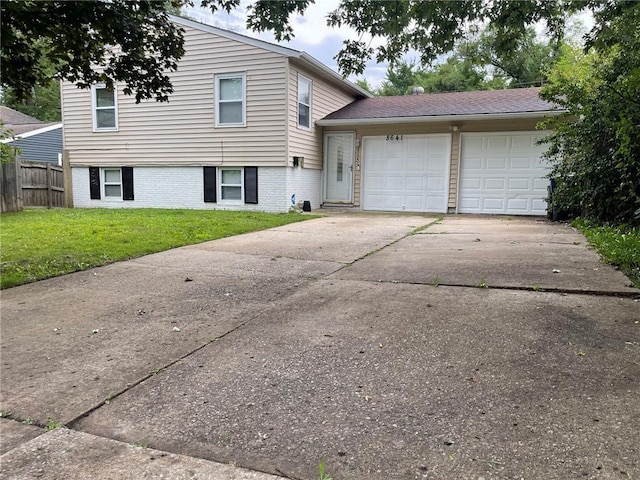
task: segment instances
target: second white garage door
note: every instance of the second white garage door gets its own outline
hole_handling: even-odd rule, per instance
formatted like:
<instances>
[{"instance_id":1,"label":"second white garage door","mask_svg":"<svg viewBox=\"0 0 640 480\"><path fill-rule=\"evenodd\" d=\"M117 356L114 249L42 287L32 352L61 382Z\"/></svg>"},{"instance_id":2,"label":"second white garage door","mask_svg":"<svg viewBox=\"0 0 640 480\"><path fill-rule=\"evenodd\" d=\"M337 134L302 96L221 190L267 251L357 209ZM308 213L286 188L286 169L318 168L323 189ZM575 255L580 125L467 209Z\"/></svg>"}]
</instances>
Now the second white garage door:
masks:
<instances>
[{"instance_id":1,"label":"second white garage door","mask_svg":"<svg viewBox=\"0 0 640 480\"><path fill-rule=\"evenodd\" d=\"M367 210L423 212L446 212L447 205L450 147L450 135L391 135L387 136L362 137L362 209Z\"/></svg>"},{"instance_id":2,"label":"second white garage door","mask_svg":"<svg viewBox=\"0 0 640 480\"><path fill-rule=\"evenodd\" d=\"M538 139L546 135L542 132L533 133L529 132L518 133L512 132L488 134L463 133L461 137L460 168L458 203L458 213L479 213L525 215L545 215L547 188L549 180L545 178L550 168L541 156L548 147L536 144Z\"/></svg>"}]
</instances>

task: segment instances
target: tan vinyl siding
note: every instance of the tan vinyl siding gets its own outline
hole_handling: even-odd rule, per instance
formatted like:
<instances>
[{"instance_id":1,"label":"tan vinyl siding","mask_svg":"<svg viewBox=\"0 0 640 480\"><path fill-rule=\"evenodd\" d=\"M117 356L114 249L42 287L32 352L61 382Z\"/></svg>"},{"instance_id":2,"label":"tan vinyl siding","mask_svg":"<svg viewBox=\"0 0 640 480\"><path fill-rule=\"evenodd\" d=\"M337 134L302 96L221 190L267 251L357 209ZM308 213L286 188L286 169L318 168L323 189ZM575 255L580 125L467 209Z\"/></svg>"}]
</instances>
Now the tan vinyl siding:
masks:
<instances>
[{"instance_id":1,"label":"tan vinyl siding","mask_svg":"<svg viewBox=\"0 0 640 480\"><path fill-rule=\"evenodd\" d=\"M455 209L456 205L458 181L459 163L460 137L460 131L452 131L451 148L449 186L449 193L447 205L448 209Z\"/></svg>"},{"instance_id":2,"label":"tan vinyl siding","mask_svg":"<svg viewBox=\"0 0 640 480\"><path fill-rule=\"evenodd\" d=\"M304 156L304 168L322 169L323 163L322 153L323 137L323 129L315 125L315 121L320 119L352 102L356 97L335 86L318 76L297 66L292 62L289 67L289 87L288 132L289 136L288 161L292 166L292 156ZM312 81L311 120L311 129L298 126L298 78L299 74Z\"/></svg>"},{"instance_id":3,"label":"tan vinyl siding","mask_svg":"<svg viewBox=\"0 0 640 480\"><path fill-rule=\"evenodd\" d=\"M197 165L206 164L278 166L286 166L286 56L185 26L186 53L179 63L179 70L171 75L174 91L168 103L159 103L152 100L136 104L134 97L122 95L123 84L118 85L118 132L92 132L91 90L80 90L68 82L63 83L63 100L65 147L69 152L71 165ZM246 127L215 127L214 117L215 109L214 75L223 73L246 73Z\"/></svg>"},{"instance_id":4,"label":"tan vinyl siding","mask_svg":"<svg viewBox=\"0 0 640 480\"><path fill-rule=\"evenodd\" d=\"M349 128L345 126L325 127L324 132L337 131L356 131L356 139L360 140L365 136L394 135L452 133L449 186L448 209L456 209L459 166L460 133L465 132L533 131L542 118L533 118L529 119L482 120L460 122L432 123L413 123L403 124L399 122L392 125L362 125ZM361 149L357 146L355 156L354 185L354 206L360 206L361 188ZM454 133L451 127L455 124L460 129Z\"/></svg>"}]
</instances>

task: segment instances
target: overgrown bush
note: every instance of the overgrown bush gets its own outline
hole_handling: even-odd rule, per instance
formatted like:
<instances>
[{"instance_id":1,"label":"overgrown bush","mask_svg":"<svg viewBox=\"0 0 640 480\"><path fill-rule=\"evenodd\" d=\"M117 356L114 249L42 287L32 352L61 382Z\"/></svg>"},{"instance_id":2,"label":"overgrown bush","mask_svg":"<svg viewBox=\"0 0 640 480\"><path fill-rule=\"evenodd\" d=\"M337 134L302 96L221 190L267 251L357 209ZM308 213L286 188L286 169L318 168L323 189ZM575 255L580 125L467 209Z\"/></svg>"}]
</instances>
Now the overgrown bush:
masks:
<instances>
[{"instance_id":1,"label":"overgrown bush","mask_svg":"<svg viewBox=\"0 0 640 480\"><path fill-rule=\"evenodd\" d=\"M588 44L589 54L567 47L561 59L549 74L550 84L542 90L542 97L560 105L567 110L565 114L546 122L544 126L555 130L551 136L548 157L552 164L551 177L556 179L557 186L552 199L554 207L575 216L580 216L601 223L640 225L640 3L622 2L617 7L616 15L601 26L598 40Z\"/></svg>"}]
</instances>

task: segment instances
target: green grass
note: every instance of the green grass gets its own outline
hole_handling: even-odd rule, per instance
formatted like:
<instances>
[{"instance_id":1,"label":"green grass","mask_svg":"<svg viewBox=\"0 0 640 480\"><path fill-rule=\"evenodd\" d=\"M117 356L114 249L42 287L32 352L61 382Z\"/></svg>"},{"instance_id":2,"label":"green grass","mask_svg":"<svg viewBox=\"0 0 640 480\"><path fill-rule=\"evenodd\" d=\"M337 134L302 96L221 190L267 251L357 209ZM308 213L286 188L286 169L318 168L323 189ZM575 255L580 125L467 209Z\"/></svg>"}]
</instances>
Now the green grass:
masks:
<instances>
[{"instance_id":1,"label":"green grass","mask_svg":"<svg viewBox=\"0 0 640 480\"><path fill-rule=\"evenodd\" d=\"M271 214L259 212L212 211L144 209L54 209L50 210L27 210L16 213L8 213L0 215L0 288L6 288L86 269L177 247L269 228L316 217L297 214Z\"/></svg>"},{"instance_id":2,"label":"green grass","mask_svg":"<svg viewBox=\"0 0 640 480\"><path fill-rule=\"evenodd\" d=\"M623 273L629 277L632 282L636 287L640 288L640 228L631 228L607 226L600 226L594 223L582 219L578 219L572 222L572 225L580 230L587 238L591 246L600 254L604 261L613 265L618 266Z\"/></svg>"}]
</instances>

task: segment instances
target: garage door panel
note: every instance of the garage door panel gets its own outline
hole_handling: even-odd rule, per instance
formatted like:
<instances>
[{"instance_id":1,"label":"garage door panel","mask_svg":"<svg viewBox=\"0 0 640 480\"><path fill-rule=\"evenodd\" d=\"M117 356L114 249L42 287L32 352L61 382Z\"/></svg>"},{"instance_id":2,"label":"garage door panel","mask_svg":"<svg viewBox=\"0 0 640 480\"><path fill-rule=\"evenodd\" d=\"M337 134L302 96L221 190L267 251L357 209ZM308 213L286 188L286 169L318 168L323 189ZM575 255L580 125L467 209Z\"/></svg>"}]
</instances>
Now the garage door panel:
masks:
<instances>
[{"instance_id":1,"label":"garage door panel","mask_svg":"<svg viewBox=\"0 0 640 480\"><path fill-rule=\"evenodd\" d=\"M383 210L392 210L397 211L401 210L404 203L404 196L402 195L385 194L383 204Z\"/></svg>"},{"instance_id":2,"label":"garage door panel","mask_svg":"<svg viewBox=\"0 0 640 480\"><path fill-rule=\"evenodd\" d=\"M380 209L393 211L438 212L446 212L447 207L448 177L450 146L450 134L438 134L436 135L403 135L401 140L386 141L386 137L364 137L362 141L362 208L366 210ZM380 159L385 159L384 170L385 183L381 186L379 176L381 168ZM374 151L372 146L379 146L380 150Z\"/></svg>"},{"instance_id":3,"label":"garage door panel","mask_svg":"<svg viewBox=\"0 0 640 480\"><path fill-rule=\"evenodd\" d=\"M480 190L482 187L483 179L476 177L470 178L472 177L468 177L460 180L460 185L462 190L468 191L475 190Z\"/></svg>"},{"instance_id":4,"label":"garage door panel","mask_svg":"<svg viewBox=\"0 0 640 480\"><path fill-rule=\"evenodd\" d=\"M399 158L405 158L406 154L406 146L401 142L386 142L386 146L385 153L388 158L398 159Z\"/></svg>"},{"instance_id":5,"label":"garage door panel","mask_svg":"<svg viewBox=\"0 0 640 480\"><path fill-rule=\"evenodd\" d=\"M405 210L412 211L423 211L425 208L425 198L423 194L417 195L413 195L407 194L405 198Z\"/></svg>"},{"instance_id":6,"label":"garage door panel","mask_svg":"<svg viewBox=\"0 0 640 480\"><path fill-rule=\"evenodd\" d=\"M443 201L445 197L444 196L428 196L426 199L426 203L425 208L421 211L426 211L437 212L441 208Z\"/></svg>"},{"instance_id":7,"label":"garage door panel","mask_svg":"<svg viewBox=\"0 0 640 480\"><path fill-rule=\"evenodd\" d=\"M510 198L507 202L507 209L511 212L521 212L526 214L529 209L529 203L527 199L521 198Z\"/></svg>"},{"instance_id":8,"label":"garage door panel","mask_svg":"<svg viewBox=\"0 0 640 480\"><path fill-rule=\"evenodd\" d=\"M368 167L371 174L375 172L383 172L386 170L387 160L381 157L372 157L368 159Z\"/></svg>"},{"instance_id":9,"label":"garage door panel","mask_svg":"<svg viewBox=\"0 0 640 480\"><path fill-rule=\"evenodd\" d=\"M471 172L475 170L479 171L482 170L483 163L483 159L480 157L470 157L465 159L465 167L468 172Z\"/></svg>"},{"instance_id":10,"label":"garage door panel","mask_svg":"<svg viewBox=\"0 0 640 480\"><path fill-rule=\"evenodd\" d=\"M485 197L482 202L483 209L489 213L502 212L505 207L505 198L499 198Z\"/></svg>"},{"instance_id":11,"label":"garage door panel","mask_svg":"<svg viewBox=\"0 0 640 480\"><path fill-rule=\"evenodd\" d=\"M535 136L527 134L528 135L511 135L511 148L517 150L531 150L531 149L535 142Z\"/></svg>"},{"instance_id":12,"label":"garage door panel","mask_svg":"<svg viewBox=\"0 0 640 480\"><path fill-rule=\"evenodd\" d=\"M437 192L444 194L446 193L446 184L444 176L434 176L436 175L427 177L426 182L426 187L428 192L433 193Z\"/></svg>"},{"instance_id":13,"label":"garage door panel","mask_svg":"<svg viewBox=\"0 0 640 480\"><path fill-rule=\"evenodd\" d=\"M527 178L512 178L508 180L508 190L516 190L527 191L531 190L530 183L531 179Z\"/></svg>"},{"instance_id":14,"label":"garage door panel","mask_svg":"<svg viewBox=\"0 0 640 480\"><path fill-rule=\"evenodd\" d=\"M487 170L497 169L504 170L507 166L507 157L490 157L486 159L485 166Z\"/></svg>"},{"instance_id":15,"label":"garage door panel","mask_svg":"<svg viewBox=\"0 0 640 480\"><path fill-rule=\"evenodd\" d=\"M546 211L546 198L549 181L546 177L550 167L541 157L546 149L545 145L536 145L537 140L541 134L528 133L490 134L462 134L461 139L460 167L458 211L462 213L490 213L544 215Z\"/></svg>"},{"instance_id":16,"label":"garage door panel","mask_svg":"<svg viewBox=\"0 0 640 480\"><path fill-rule=\"evenodd\" d=\"M399 176L391 175L386 177L386 181L384 187L385 190L390 191L396 190L396 191L400 190L400 191L404 189L405 183L405 178Z\"/></svg>"},{"instance_id":17,"label":"garage door panel","mask_svg":"<svg viewBox=\"0 0 640 480\"><path fill-rule=\"evenodd\" d=\"M417 177L406 177L406 190L409 192L415 192L424 193L427 182L426 181L426 177L422 176Z\"/></svg>"},{"instance_id":18,"label":"garage door panel","mask_svg":"<svg viewBox=\"0 0 640 480\"><path fill-rule=\"evenodd\" d=\"M534 190L539 191L546 190L549 184L549 179L547 178L538 178L534 179Z\"/></svg>"},{"instance_id":19,"label":"garage door panel","mask_svg":"<svg viewBox=\"0 0 640 480\"><path fill-rule=\"evenodd\" d=\"M515 169L527 169L535 168L535 159L531 157L527 156L525 157L522 156L518 157L510 157L510 169L514 170Z\"/></svg>"},{"instance_id":20,"label":"garage door panel","mask_svg":"<svg viewBox=\"0 0 640 480\"><path fill-rule=\"evenodd\" d=\"M446 174L448 167L448 156L432 156L427 164L426 169L429 174L438 175L438 174L442 175Z\"/></svg>"},{"instance_id":21,"label":"garage door panel","mask_svg":"<svg viewBox=\"0 0 640 480\"><path fill-rule=\"evenodd\" d=\"M426 173L427 169L427 165L424 158L406 158L406 167L408 172L413 172Z\"/></svg>"},{"instance_id":22,"label":"garage door panel","mask_svg":"<svg viewBox=\"0 0 640 480\"><path fill-rule=\"evenodd\" d=\"M373 175L372 173L368 179L369 188L370 188L372 192L380 191L384 190L385 186L385 177L382 175Z\"/></svg>"},{"instance_id":23,"label":"garage door panel","mask_svg":"<svg viewBox=\"0 0 640 480\"><path fill-rule=\"evenodd\" d=\"M544 214L547 210L547 202L545 199L541 198L534 198L531 202L532 204L531 209L535 212L541 212L540 215L544 215Z\"/></svg>"},{"instance_id":24,"label":"garage door panel","mask_svg":"<svg viewBox=\"0 0 640 480\"><path fill-rule=\"evenodd\" d=\"M427 140L424 138L409 137L405 137L405 141L401 142L406 148L405 153L406 156L423 157L427 149Z\"/></svg>"},{"instance_id":25,"label":"garage door panel","mask_svg":"<svg viewBox=\"0 0 640 480\"><path fill-rule=\"evenodd\" d=\"M501 192L505 190L505 179L501 178L486 178L484 182L484 189L488 191L493 191L497 190Z\"/></svg>"}]
</instances>

